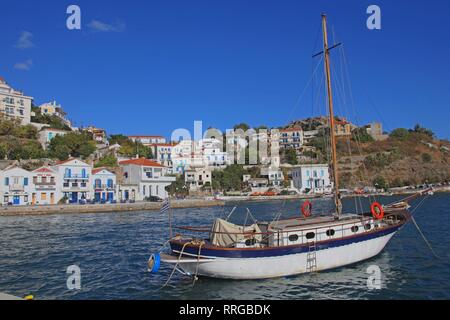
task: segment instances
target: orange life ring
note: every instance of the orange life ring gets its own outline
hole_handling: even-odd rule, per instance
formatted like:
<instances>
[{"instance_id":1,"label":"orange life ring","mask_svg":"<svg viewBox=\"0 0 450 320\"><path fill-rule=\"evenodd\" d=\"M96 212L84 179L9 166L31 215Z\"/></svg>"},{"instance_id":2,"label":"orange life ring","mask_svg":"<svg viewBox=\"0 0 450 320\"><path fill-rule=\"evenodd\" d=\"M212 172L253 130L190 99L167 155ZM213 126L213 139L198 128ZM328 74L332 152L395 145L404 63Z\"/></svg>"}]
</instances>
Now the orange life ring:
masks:
<instances>
[{"instance_id":1,"label":"orange life ring","mask_svg":"<svg viewBox=\"0 0 450 320\"><path fill-rule=\"evenodd\" d=\"M371 212L373 216L376 220L382 220L384 216L384 210L381 204L377 202L373 202L371 206Z\"/></svg>"},{"instance_id":2,"label":"orange life ring","mask_svg":"<svg viewBox=\"0 0 450 320\"><path fill-rule=\"evenodd\" d=\"M311 216L312 212L312 203L308 201L305 201L302 205L301 209L303 216L307 218L307 217Z\"/></svg>"}]
</instances>

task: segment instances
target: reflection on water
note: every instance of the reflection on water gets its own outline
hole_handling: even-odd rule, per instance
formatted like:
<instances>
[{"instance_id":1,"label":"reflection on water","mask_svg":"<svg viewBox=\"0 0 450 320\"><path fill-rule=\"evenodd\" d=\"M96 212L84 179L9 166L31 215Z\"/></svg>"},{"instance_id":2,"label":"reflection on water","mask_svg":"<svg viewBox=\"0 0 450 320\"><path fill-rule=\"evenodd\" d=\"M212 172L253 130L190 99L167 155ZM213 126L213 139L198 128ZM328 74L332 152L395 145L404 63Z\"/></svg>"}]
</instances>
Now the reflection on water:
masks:
<instances>
[{"instance_id":1,"label":"reflection on water","mask_svg":"<svg viewBox=\"0 0 450 320\"><path fill-rule=\"evenodd\" d=\"M450 194L438 194L428 199L425 206L416 212L416 219L442 260L435 260L413 226L409 224L398 233L380 255L370 260L334 270L311 274L257 281L236 281L201 278L192 288L192 279L176 274L167 288L158 291L172 270L164 266L157 275L146 273L147 258L164 243L168 235L167 215L151 212L107 214L60 215L37 217L0 217L0 291L22 296L31 294L40 299L256 299L450 299L449 255L450 223ZM246 220L246 207L259 220L272 220L278 212L284 213L284 217L301 214L299 201L241 203L231 218L231 222L242 223ZM210 225L215 217L225 217L235 204L230 204L224 208L175 209L174 225ZM66 267L76 264L81 268L81 291L69 291L66 287ZM367 283L368 276L367 269L371 265L379 266L382 273L382 290L368 290ZM323 213L332 211L332 201L324 199L313 201L315 213ZM347 199L343 205L348 212L355 207L355 199ZM394 198L383 198L382 202L391 202ZM363 199L365 207L368 208L368 199ZM253 222L249 216L246 223Z\"/></svg>"}]
</instances>

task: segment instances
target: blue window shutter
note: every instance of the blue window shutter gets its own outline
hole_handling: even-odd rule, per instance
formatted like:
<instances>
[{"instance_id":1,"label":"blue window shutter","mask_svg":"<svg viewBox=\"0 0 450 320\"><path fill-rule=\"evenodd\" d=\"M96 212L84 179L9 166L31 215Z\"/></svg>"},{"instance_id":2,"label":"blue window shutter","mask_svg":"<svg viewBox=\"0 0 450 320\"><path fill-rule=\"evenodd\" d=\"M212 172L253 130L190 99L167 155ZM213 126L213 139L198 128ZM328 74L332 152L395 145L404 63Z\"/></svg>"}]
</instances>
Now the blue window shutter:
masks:
<instances>
[{"instance_id":1,"label":"blue window shutter","mask_svg":"<svg viewBox=\"0 0 450 320\"><path fill-rule=\"evenodd\" d=\"M6 177L5 180L5 186L9 186L9 177Z\"/></svg>"},{"instance_id":2,"label":"blue window shutter","mask_svg":"<svg viewBox=\"0 0 450 320\"><path fill-rule=\"evenodd\" d=\"M24 178L24 186L28 186L28 178Z\"/></svg>"}]
</instances>

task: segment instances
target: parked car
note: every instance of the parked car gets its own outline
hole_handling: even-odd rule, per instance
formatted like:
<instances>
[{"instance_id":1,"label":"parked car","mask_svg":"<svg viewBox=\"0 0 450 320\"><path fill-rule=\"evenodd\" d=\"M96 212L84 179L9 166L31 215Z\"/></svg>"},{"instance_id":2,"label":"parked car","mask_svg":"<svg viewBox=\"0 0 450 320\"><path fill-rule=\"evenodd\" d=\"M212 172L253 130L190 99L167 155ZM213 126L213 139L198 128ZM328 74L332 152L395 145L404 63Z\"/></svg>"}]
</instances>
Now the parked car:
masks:
<instances>
[{"instance_id":1,"label":"parked car","mask_svg":"<svg viewBox=\"0 0 450 320\"><path fill-rule=\"evenodd\" d=\"M150 197L146 197L145 200L145 201L152 202L163 202L163 199L159 197L155 196L148 196Z\"/></svg>"}]
</instances>

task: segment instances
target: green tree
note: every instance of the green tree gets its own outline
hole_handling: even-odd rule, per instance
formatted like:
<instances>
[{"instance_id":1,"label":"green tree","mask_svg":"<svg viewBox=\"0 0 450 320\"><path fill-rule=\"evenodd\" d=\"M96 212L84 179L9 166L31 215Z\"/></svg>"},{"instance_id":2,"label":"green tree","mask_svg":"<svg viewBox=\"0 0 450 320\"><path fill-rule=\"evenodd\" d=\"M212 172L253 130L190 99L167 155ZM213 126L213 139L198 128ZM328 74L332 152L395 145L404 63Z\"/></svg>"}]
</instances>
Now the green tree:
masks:
<instances>
[{"instance_id":1,"label":"green tree","mask_svg":"<svg viewBox=\"0 0 450 320\"><path fill-rule=\"evenodd\" d=\"M434 138L435 136L434 132L431 130L423 127L418 124L417 123L412 131L412 132L416 132L415 133L428 136L430 138Z\"/></svg>"},{"instance_id":2,"label":"green tree","mask_svg":"<svg viewBox=\"0 0 450 320\"><path fill-rule=\"evenodd\" d=\"M430 154L426 153L422 153L421 158L422 156L422 160L424 163L428 163L432 161L432 158Z\"/></svg>"},{"instance_id":3,"label":"green tree","mask_svg":"<svg viewBox=\"0 0 450 320\"><path fill-rule=\"evenodd\" d=\"M118 162L116 157L115 156L111 154L112 155L107 155L100 159L95 165L95 167L116 167L118 166Z\"/></svg>"},{"instance_id":4,"label":"green tree","mask_svg":"<svg viewBox=\"0 0 450 320\"><path fill-rule=\"evenodd\" d=\"M387 184L383 176L377 176L373 181L373 185L378 189L387 189Z\"/></svg>"},{"instance_id":5,"label":"green tree","mask_svg":"<svg viewBox=\"0 0 450 320\"><path fill-rule=\"evenodd\" d=\"M404 141L408 139L410 135L410 132L406 129L402 128L398 128L398 129L393 130L390 135L390 139L391 138L398 140Z\"/></svg>"},{"instance_id":6,"label":"green tree","mask_svg":"<svg viewBox=\"0 0 450 320\"><path fill-rule=\"evenodd\" d=\"M289 164L293 165L297 165L298 164L298 160L296 150L292 148L288 148L290 149L285 150L284 154L286 162Z\"/></svg>"},{"instance_id":7,"label":"green tree","mask_svg":"<svg viewBox=\"0 0 450 320\"><path fill-rule=\"evenodd\" d=\"M186 185L184 176L183 174L178 176L177 176L175 181L170 185L166 187L166 191L171 195L173 196L178 195L187 195L189 191L187 186Z\"/></svg>"},{"instance_id":8,"label":"green tree","mask_svg":"<svg viewBox=\"0 0 450 320\"><path fill-rule=\"evenodd\" d=\"M352 131L352 141L354 141L364 143L371 142L375 141L373 137L369 134L367 132L366 128L358 128Z\"/></svg>"},{"instance_id":9,"label":"green tree","mask_svg":"<svg viewBox=\"0 0 450 320\"><path fill-rule=\"evenodd\" d=\"M114 135L110 135L109 140L110 145L117 144L121 145L127 143L131 142L131 140L126 136L122 134L116 134Z\"/></svg>"},{"instance_id":10,"label":"green tree","mask_svg":"<svg viewBox=\"0 0 450 320\"><path fill-rule=\"evenodd\" d=\"M92 136L85 132L78 133L76 132L71 132L65 135L58 135L53 138L50 142L49 147L49 154L53 157L55 157L61 160L67 160L70 156L77 157L81 157L85 158L89 156L96 150L96 146L94 141L92 140Z\"/></svg>"},{"instance_id":11,"label":"green tree","mask_svg":"<svg viewBox=\"0 0 450 320\"><path fill-rule=\"evenodd\" d=\"M244 123L241 123L236 125L232 128L235 130L241 129L245 132L250 129L250 126L248 124Z\"/></svg>"},{"instance_id":12,"label":"green tree","mask_svg":"<svg viewBox=\"0 0 450 320\"><path fill-rule=\"evenodd\" d=\"M232 164L234 165L227 166L224 170L220 171L221 170L216 170L212 172L212 186L214 190L231 191L238 191L242 190L242 180L243 176L246 172L242 165Z\"/></svg>"}]
</instances>

